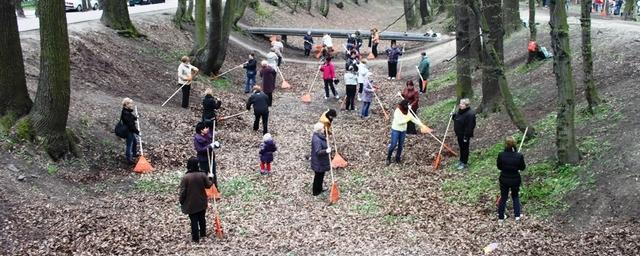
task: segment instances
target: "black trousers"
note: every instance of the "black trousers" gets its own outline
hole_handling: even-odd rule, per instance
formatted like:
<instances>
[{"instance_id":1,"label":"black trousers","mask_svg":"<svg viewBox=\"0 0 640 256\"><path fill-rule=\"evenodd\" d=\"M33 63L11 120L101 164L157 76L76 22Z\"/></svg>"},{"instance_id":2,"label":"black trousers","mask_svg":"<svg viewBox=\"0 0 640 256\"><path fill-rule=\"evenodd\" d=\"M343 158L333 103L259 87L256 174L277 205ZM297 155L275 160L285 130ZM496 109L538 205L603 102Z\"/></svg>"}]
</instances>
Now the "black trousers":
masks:
<instances>
[{"instance_id":1,"label":"black trousers","mask_svg":"<svg viewBox=\"0 0 640 256\"><path fill-rule=\"evenodd\" d=\"M325 97L329 98L329 88L335 97L337 94L334 84L333 79L323 79L324 83Z\"/></svg>"},{"instance_id":2,"label":"black trousers","mask_svg":"<svg viewBox=\"0 0 640 256\"><path fill-rule=\"evenodd\" d=\"M464 164L468 164L469 153L470 147L470 137L465 143L463 137L457 137L458 143L460 150L460 162L462 162Z\"/></svg>"},{"instance_id":3,"label":"black trousers","mask_svg":"<svg viewBox=\"0 0 640 256\"><path fill-rule=\"evenodd\" d=\"M498 211L499 219L504 219L505 215L506 204L507 198L508 200L509 191L511 191L511 195L513 203L514 213L514 217L520 217L521 213L521 208L519 196L519 192L520 182L512 183L506 183L500 182L500 187L501 195L500 199L498 203Z\"/></svg>"},{"instance_id":4,"label":"black trousers","mask_svg":"<svg viewBox=\"0 0 640 256\"><path fill-rule=\"evenodd\" d=\"M304 56L309 56L310 54L311 49L309 48L310 49L305 48L304 51Z\"/></svg>"},{"instance_id":5,"label":"black trousers","mask_svg":"<svg viewBox=\"0 0 640 256\"><path fill-rule=\"evenodd\" d=\"M205 237L206 235L206 218L205 220L206 207L205 209L199 212L191 214L189 214L189 218L191 223L191 230L192 240L196 242L198 242L200 238L201 237Z\"/></svg>"},{"instance_id":6,"label":"black trousers","mask_svg":"<svg viewBox=\"0 0 640 256\"><path fill-rule=\"evenodd\" d=\"M265 93L268 97L268 106L271 107L272 105L272 92L270 93L266 93L265 91Z\"/></svg>"},{"instance_id":7,"label":"black trousers","mask_svg":"<svg viewBox=\"0 0 640 256\"><path fill-rule=\"evenodd\" d=\"M269 113L268 112L264 113L254 113L255 118L254 119L253 131L257 131L259 127L260 119L262 119L263 129L263 134L269 133L268 132L268 119Z\"/></svg>"},{"instance_id":8,"label":"black trousers","mask_svg":"<svg viewBox=\"0 0 640 256\"><path fill-rule=\"evenodd\" d=\"M376 43L372 45L372 54L375 56L373 57L377 57L378 55L378 49L377 51L378 44Z\"/></svg>"},{"instance_id":9,"label":"black trousers","mask_svg":"<svg viewBox=\"0 0 640 256\"><path fill-rule=\"evenodd\" d=\"M280 56L278 56L277 63L278 68L281 64L282 62L282 57Z\"/></svg>"},{"instance_id":10,"label":"black trousers","mask_svg":"<svg viewBox=\"0 0 640 256\"><path fill-rule=\"evenodd\" d=\"M314 178L312 190L314 196L316 196L322 193L323 180L325 175L325 172L313 172L315 173Z\"/></svg>"},{"instance_id":11,"label":"black trousers","mask_svg":"<svg viewBox=\"0 0 640 256\"><path fill-rule=\"evenodd\" d=\"M358 93L360 93L360 95L363 91L363 83L359 83L358 86Z\"/></svg>"},{"instance_id":12,"label":"black trousers","mask_svg":"<svg viewBox=\"0 0 640 256\"><path fill-rule=\"evenodd\" d=\"M388 62L388 76L394 78L396 77L397 73L397 62Z\"/></svg>"},{"instance_id":13,"label":"black trousers","mask_svg":"<svg viewBox=\"0 0 640 256\"><path fill-rule=\"evenodd\" d=\"M357 87L357 85L346 85L346 96L347 94L346 101L346 107L345 105L346 110L355 110L355 98Z\"/></svg>"},{"instance_id":14,"label":"black trousers","mask_svg":"<svg viewBox=\"0 0 640 256\"><path fill-rule=\"evenodd\" d=\"M189 101L191 86L192 85L188 84L182 87L182 105L181 103L182 108L188 108L189 106Z\"/></svg>"}]
</instances>

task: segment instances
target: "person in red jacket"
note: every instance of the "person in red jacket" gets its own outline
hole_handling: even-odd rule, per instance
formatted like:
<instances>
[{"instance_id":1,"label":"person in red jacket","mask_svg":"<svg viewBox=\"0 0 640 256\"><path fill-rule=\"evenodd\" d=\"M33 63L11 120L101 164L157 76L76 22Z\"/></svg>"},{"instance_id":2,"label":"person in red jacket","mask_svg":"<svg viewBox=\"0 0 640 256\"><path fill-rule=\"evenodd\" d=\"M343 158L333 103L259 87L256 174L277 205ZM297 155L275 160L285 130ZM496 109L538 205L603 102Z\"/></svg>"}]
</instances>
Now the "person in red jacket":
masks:
<instances>
[{"instance_id":1,"label":"person in red jacket","mask_svg":"<svg viewBox=\"0 0 640 256\"><path fill-rule=\"evenodd\" d=\"M409 106L413 112L417 112L417 111L419 104L419 92L415 89L414 84L412 80L409 80L406 82L406 86L402 93L402 97L408 101L409 101L410 106ZM417 134L416 127L414 123L410 121L407 125L407 134Z\"/></svg>"},{"instance_id":2,"label":"person in red jacket","mask_svg":"<svg viewBox=\"0 0 640 256\"><path fill-rule=\"evenodd\" d=\"M262 89L264 93L268 96L268 107L272 106L273 96L272 97L273 92L275 89L276 79L276 75L277 75L276 71L273 67L269 66L267 61L263 60L261 63L261 69L259 73L259 74L262 79L263 84L262 85Z\"/></svg>"},{"instance_id":3,"label":"person in red jacket","mask_svg":"<svg viewBox=\"0 0 640 256\"><path fill-rule=\"evenodd\" d=\"M329 95L329 90L330 88L332 92L336 99L339 99L339 96L336 90L334 85L335 73L335 68L332 62L331 63L332 58L328 57L325 61L325 62L320 68L320 69L323 73L324 86L325 94L325 99L328 99Z\"/></svg>"}]
</instances>

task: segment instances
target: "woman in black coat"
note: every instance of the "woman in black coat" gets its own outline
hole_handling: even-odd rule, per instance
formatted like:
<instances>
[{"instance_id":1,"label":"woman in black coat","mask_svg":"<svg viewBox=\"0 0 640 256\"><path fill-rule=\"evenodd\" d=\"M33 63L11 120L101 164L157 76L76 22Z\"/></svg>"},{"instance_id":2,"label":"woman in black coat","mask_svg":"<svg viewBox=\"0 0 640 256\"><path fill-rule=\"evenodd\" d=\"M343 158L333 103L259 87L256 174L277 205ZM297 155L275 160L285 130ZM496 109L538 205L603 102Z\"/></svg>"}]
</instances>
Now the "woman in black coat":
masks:
<instances>
[{"instance_id":1,"label":"woman in black coat","mask_svg":"<svg viewBox=\"0 0 640 256\"><path fill-rule=\"evenodd\" d=\"M220 108L221 106L221 101L214 97L213 98L213 93L211 88L207 88L205 91L205 95L202 103L203 107L202 121L207 123L210 122L216 118L216 110Z\"/></svg>"},{"instance_id":2,"label":"woman in black coat","mask_svg":"<svg viewBox=\"0 0 640 256\"><path fill-rule=\"evenodd\" d=\"M513 204L515 220L520 220L521 209L519 197L519 188L521 184L521 177L519 171L525 170L526 166L523 155L517 152L516 143L514 137L507 137L504 151L500 153L497 159L497 168L501 171L499 180L501 195L498 204L498 217L500 222L504 220L506 204L510 190Z\"/></svg>"},{"instance_id":3,"label":"woman in black coat","mask_svg":"<svg viewBox=\"0 0 640 256\"><path fill-rule=\"evenodd\" d=\"M126 145L125 155L128 163L133 164L135 163L134 158L138 155L137 151L137 147L139 131L136 125L137 117L133 114L134 108L134 103L132 99L128 98L124 98L122 102L122 109L120 118L122 122L127 128Z\"/></svg>"},{"instance_id":4,"label":"woman in black coat","mask_svg":"<svg viewBox=\"0 0 640 256\"><path fill-rule=\"evenodd\" d=\"M322 186L325 173L330 170L330 157L331 149L327 142L325 127L322 123L316 123L313 128L313 133L311 147L310 161L311 167L314 172L314 179L312 188L312 192L314 196L320 195L323 191Z\"/></svg>"}]
</instances>

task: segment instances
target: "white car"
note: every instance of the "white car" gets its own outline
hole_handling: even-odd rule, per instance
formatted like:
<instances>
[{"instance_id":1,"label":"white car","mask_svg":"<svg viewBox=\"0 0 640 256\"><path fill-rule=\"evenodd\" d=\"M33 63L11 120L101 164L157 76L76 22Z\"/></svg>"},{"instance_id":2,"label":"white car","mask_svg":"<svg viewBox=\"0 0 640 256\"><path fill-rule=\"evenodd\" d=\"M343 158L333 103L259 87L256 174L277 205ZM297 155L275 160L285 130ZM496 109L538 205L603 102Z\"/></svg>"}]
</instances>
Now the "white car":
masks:
<instances>
[{"instance_id":1,"label":"white car","mask_svg":"<svg viewBox=\"0 0 640 256\"><path fill-rule=\"evenodd\" d=\"M83 0L64 0L65 2L65 9L66 11L73 10L79 11L79 12L84 10L82 4ZM89 4L89 9L98 10L99 6L98 0L87 0Z\"/></svg>"}]
</instances>

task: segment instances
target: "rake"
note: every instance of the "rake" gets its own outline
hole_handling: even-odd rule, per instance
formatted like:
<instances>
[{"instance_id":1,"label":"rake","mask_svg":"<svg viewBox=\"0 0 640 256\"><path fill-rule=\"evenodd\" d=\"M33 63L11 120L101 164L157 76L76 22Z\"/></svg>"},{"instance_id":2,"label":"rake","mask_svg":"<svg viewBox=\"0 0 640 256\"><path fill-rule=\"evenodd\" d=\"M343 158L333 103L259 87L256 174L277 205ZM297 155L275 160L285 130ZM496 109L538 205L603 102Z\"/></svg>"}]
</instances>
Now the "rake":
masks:
<instances>
[{"instance_id":1,"label":"rake","mask_svg":"<svg viewBox=\"0 0 640 256\"><path fill-rule=\"evenodd\" d=\"M291 88L291 85L286 81L280 68L278 66L277 71L277 73L279 73L281 78L282 78L283 82L282 80L281 88L283 89L287 89Z\"/></svg>"},{"instance_id":2,"label":"rake","mask_svg":"<svg viewBox=\"0 0 640 256\"><path fill-rule=\"evenodd\" d=\"M139 117L137 109L137 106L135 106L135 114L137 118L136 121L136 125L139 132L139 138L140 156L136 165L133 171L137 173L146 173L150 172L154 169L153 168L149 162L148 162L144 156L143 150L142 143L140 128Z\"/></svg>"},{"instance_id":3,"label":"rake","mask_svg":"<svg viewBox=\"0 0 640 256\"><path fill-rule=\"evenodd\" d=\"M433 167L434 165L434 170L437 170L440 166L441 158L441 154L444 147L447 134L450 127L451 122L453 118L451 117L449 117L449 119L442 141L438 154L435 159L434 162ZM452 112L455 111L456 107L455 104Z\"/></svg>"},{"instance_id":4,"label":"rake","mask_svg":"<svg viewBox=\"0 0 640 256\"><path fill-rule=\"evenodd\" d=\"M318 68L311 85L310 86L308 92L307 92L301 96L301 101L304 103L310 103L311 101L311 92L319 74L321 65L320 67L319 65Z\"/></svg>"},{"instance_id":5,"label":"rake","mask_svg":"<svg viewBox=\"0 0 640 256\"><path fill-rule=\"evenodd\" d=\"M331 163L331 158L329 153L330 168L330 172L332 183L329 194L329 202L330 204L334 204L339 200L340 194L337 183L334 176L333 170L333 166ZM328 131L325 128L325 135L328 142L329 138Z\"/></svg>"}]
</instances>

